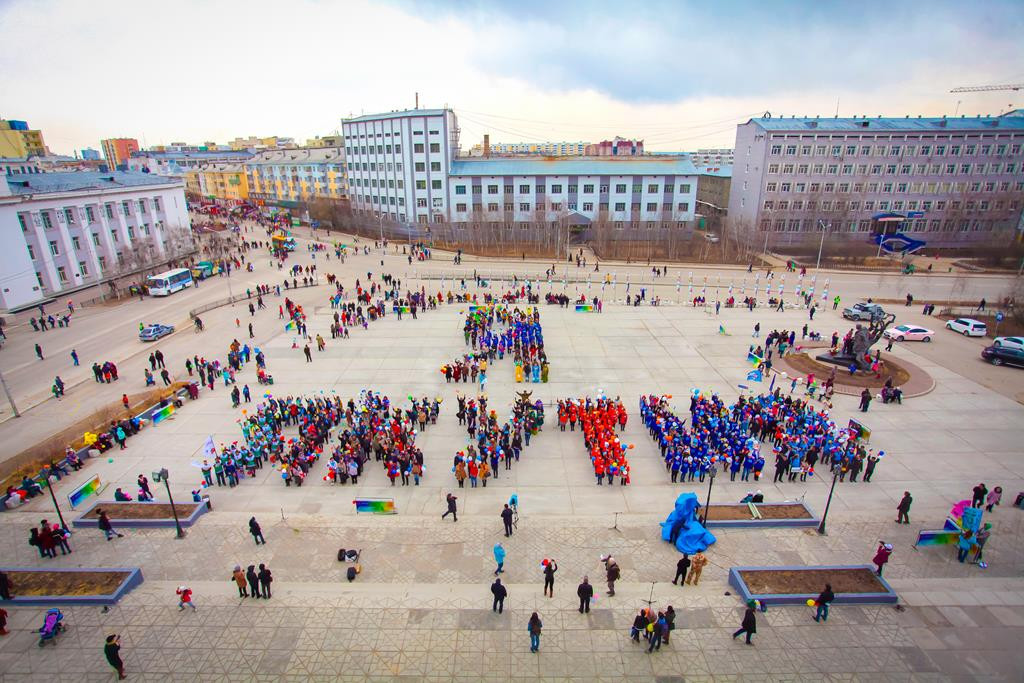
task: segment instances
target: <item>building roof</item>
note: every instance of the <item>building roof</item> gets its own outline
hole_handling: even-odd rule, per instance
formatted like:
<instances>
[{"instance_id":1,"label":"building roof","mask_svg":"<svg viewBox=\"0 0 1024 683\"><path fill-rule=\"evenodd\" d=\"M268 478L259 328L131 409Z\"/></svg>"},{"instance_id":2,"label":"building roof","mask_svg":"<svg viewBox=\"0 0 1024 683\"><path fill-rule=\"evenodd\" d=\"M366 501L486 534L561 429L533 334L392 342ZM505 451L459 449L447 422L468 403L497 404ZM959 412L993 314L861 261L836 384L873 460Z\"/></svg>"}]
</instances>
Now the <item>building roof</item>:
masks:
<instances>
[{"instance_id":1,"label":"building roof","mask_svg":"<svg viewBox=\"0 0 1024 683\"><path fill-rule=\"evenodd\" d=\"M148 158L168 160L189 159L220 159L224 158L241 159L246 159L254 155L253 153L245 150L216 150L194 151L155 151L143 150L132 152L132 158Z\"/></svg>"},{"instance_id":2,"label":"building roof","mask_svg":"<svg viewBox=\"0 0 1024 683\"><path fill-rule=\"evenodd\" d=\"M731 178L732 174L732 165L717 165L715 166L703 166L697 168L697 172L701 175L707 175L720 177Z\"/></svg>"},{"instance_id":3,"label":"building roof","mask_svg":"<svg viewBox=\"0 0 1024 683\"><path fill-rule=\"evenodd\" d=\"M686 156L627 156L623 157L568 157L546 158L516 157L460 159L452 163L451 174L456 176L555 175L696 175L698 170Z\"/></svg>"},{"instance_id":4,"label":"building roof","mask_svg":"<svg viewBox=\"0 0 1024 683\"><path fill-rule=\"evenodd\" d=\"M342 123L355 123L415 116L441 116L451 110L441 109L416 109L412 110L405 110L376 114L364 115L356 117L342 119Z\"/></svg>"},{"instance_id":5,"label":"building roof","mask_svg":"<svg viewBox=\"0 0 1024 683\"><path fill-rule=\"evenodd\" d=\"M319 147L317 148L299 148L261 151L251 159L245 161L246 165L272 165L287 164L320 163L328 162L333 163L340 163L344 161L344 153L341 147Z\"/></svg>"},{"instance_id":6,"label":"building roof","mask_svg":"<svg viewBox=\"0 0 1024 683\"><path fill-rule=\"evenodd\" d=\"M13 195L24 195L124 188L159 185L173 185L180 184L178 180L146 173L130 171L100 172L95 171L80 171L76 172L60 172L20 175L7 178L8 184Z\"/></svg>"},{"instance_id":7,"label":"building roof","mask_svg":"<svg viewBox=\"0 0 1024 683\"><path fill-rule=\"evenodd\" d=\"M752 118L747 123L753 123L766 130L779 131L884 131L888 132L904 130L909 131L929 131L934 132L976 130L998 130L1003 129L1024 130L1024 117L1016 116L986 116L988 117L932 118L871 118L865 117L843 118L796 117L792 118Z\"/></svg>"}]
</instances>

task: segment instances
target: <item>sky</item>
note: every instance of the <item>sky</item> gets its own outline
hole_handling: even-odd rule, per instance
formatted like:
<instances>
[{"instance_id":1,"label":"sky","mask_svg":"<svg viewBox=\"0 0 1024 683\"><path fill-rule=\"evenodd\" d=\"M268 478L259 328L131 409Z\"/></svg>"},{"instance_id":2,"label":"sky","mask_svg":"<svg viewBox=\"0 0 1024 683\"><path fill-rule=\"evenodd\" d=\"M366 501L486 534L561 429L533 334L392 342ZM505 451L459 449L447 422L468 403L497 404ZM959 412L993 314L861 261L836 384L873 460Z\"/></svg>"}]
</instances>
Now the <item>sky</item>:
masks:
<instances>
[{"instance_id":1,"label":"sky","mask_svg":"<svg viewBox=\"0 0 1024 683\"><path fill-rule=\"evenodd\" d=\"M643 139L649 152L733 146L736 124L769 111L774 116L918 116L995 114L1024 104L1024 91L949 94L953 87L1024 82L1024 4L1018 0L859 2L824 0L758 2L667 0L635 1L517 0L505 2L425 0L277 0L0 0L0 117L25 120L41 130L52 152L69 154L108 137L135 137L145 146L174 142L225 142L238 136L290 136L298 141L339 131L341 117L412 108L418 92L421 107L452 107L459 118L463 151L490 134L491 141L598 141L616 136Z\"/></svg>"}]
</instances>

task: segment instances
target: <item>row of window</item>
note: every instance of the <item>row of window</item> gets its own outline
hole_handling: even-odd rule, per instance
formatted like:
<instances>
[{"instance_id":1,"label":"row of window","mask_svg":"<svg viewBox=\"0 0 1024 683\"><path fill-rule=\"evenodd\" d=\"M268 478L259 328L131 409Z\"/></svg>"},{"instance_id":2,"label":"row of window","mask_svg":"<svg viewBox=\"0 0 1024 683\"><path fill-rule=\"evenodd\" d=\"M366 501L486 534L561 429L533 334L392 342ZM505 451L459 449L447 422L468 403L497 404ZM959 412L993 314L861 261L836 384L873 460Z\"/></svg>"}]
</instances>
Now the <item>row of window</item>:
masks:
<instances>
[{"instance_id":1,"label":"row of window","mask_svg":"<svg viewBox=\"0 0 1024 683\"><path fill-rule=\"evenodd\" d=\"M563 190L563 185L555 183L550 186L547 194L561 194ZM627 193L628 184L622 183L614 185L616 194L623 194ZM520 184L519 189L519 194L533 194L533 188L527 184ZM661 186L657 184L649 184L646 191L650 194L656 194L661 192ZM487 187L487 194L499 194L499 185L490 183ZM455 185L455 195L465 195L467 191L467 185ZM583 194L593 194L596 186L592 184L583 184ZM691 191L691 184L679 184L679 192L688 195ZM632 184L631 188L632 194L639 194L643 192L643 184ZM578 185L574 184L565 185L569 194L578 194ZM504 195L513 195L514 185L503 185ZM482 194L483 185L472 185L472 194ZM607 194L609 185L599 185L600 194ZM665 185L665 192L672 193L675 185ZM538 193L545 193L544 187L537 186Z\"/></svg>"},{"instance_id":2,"label":"row of window","mask_svg":"<svg viewBox=\"0 0 1024 683\"><path fill-rule=\"evenodd\" d=\"M553 202L547 205L547 211L561 211L563 207L563 202ZM658 202L648 202L646 206L646 212L656 212L660 209ZM528 212L532 210L532 204L528 202L520 202L518 206L520 212ZM582 212L594 212L594 202L582 202ZM689 211L690 202L679 202L676 206L677 211L684 212ZM487 212L499 212L499 202L487 203ZM626 211L627 203L618 201L614 206L614 211L619 212ZM565 205L568 211L577 211L578 202L567 202ZM464 203L456 203L456 212L466 212L468 204ZM503 206L505 211L510 212L514 210L516 204L507 202ZM639 211L641 206L638 202L630 205L632 211ZM600 211L608 211L609 203L600 203ZM545 204L537 204L537 210L545 211ZM474 205L474 210L479 211L482 205ZM669 204L664 207L668 210L672 207Z\"/></svg>"},{"instance_id":3,"label":"row of window","mask_svg":"<svg viewBox=\"0 0 1024 683\"><path fill-rule=\"evenodd\" d=\"M60 284L65 285L69 283L70 279L65 266L61 265L56 267L57 276ZM86 261L78 261L78 270L81 277L90 277L90 272ZM107 270L107 260L105 255L98 255L97 260L101 274ZM37 270L35 273L39 287L45 289L46 287L42 273ZM122 252L116 252L116 259L119 265L123 264L124 260L124 256ZM165 250L167 246L166 240L164 246Z\"/></svg>"},{"instance_id":4,"label":"row of window","mask_svg":"<svg viewBox=\"0 0 1024 683\"><path fill-rule=\"evenodd\" d=\"M367 155L368 154L402 154L402 144L378 144L366 146L366 145L346 147L346 155L351 157L357 154ZM440 147L440 143L433 142L431 143L413 143L413 154L423 154L426 148L431 154L438 154L441 152Z\"/></svg>"},{"instance_id":5,"label":"row of window","mask_svg":"<svg viewBox=\"0 0 1024 683\"><path fill-rule=\"evenodd\" d=\"M832 232L869 232L876 228L871 220L830 221L828 217L805 219L763 219L759 226L761 231L788 232L806 232L815 231L820 222L826 223ZM972 219L943 220L935 219L916 219L905 223L907 232L945 232L990 231L996 228L996 221Z\"/></svg>"},{"instance_id":6,"label":"row of window","mask_svg":"<svg viewBox=\"0 0 1024 683\"><path fill-rule=\"evenodd\" d=\"M958 164L876 164L841 164L769 164L766 171L770 174L798 174L805 175L810 172L816 175L903 175L935 175L970 174L983 175L987 174L996 175L1004 172L1008 174L1024 173L1024 164L1011 163L1000 163Z\"/></svg>"},{"instance_id":7,"label":"row of window","mask_svg":"<svg viewBox=\"0 0 1024 683\"><path fill-rule=\"evenodd\" d=\"M52 229L56 223L66 224L70 226L77 225L79 221L84 219L85 224L92 224L97 222L96 215L96 207L90 205L85 207L84 217L70 207L59 209L44 210L39 212L40 224L46 229ZM133 215L134 206L138 206L138 215L148 215L149 211L147 200L140 199L138 200L125 200L120 203L120 214L127 216ZM115 202L102 205L107 219L115 219ZM27 233L28 223L27 214L19 213L18 218L22 231ZM161 199L155 196L152 200L154 212L162 211Z\"/></svg>"},{"instance_id":8,"label":"row of window","mask_svg":"<svg viewBox=\"0 0 1024 683\"><path fill-rule=\"evenodd\" d=\"M969 211L987 211L1000 212L1008 210L1015 211L1021 207L1021 199L1007 200L925 200L921 201L915 200L877 200L840 200L765 200L763 208L767 210L790 211L813 211L817 210L828 211L873 211L877 210L882 211L943 211L948 209L955 211L962 209Z\"/></svg>"},{"instance_id":9,"label":"row of window","mask_svg":"<svg viewBox=\"0 0 1024 683\"><path fill-rule=\"evenodd\" d=\"M915 182L855 183L813 182L809 183L799 182L773 182L766 182L765 188L766 192L825 193L837 192L843 194L850 192L859 193L866 191L873 194L878 192L943 194L951 192L1009 192L1012 186L1017 192L1024 192L1024 181L978 182Z\"/></svg>"},{"instance_id":10,"label":"row of window","mask_svg":"<svg viewBox=\"0 0 1024 683\"><path fill-rule=\"evenodd\" d=\"M560 226L559 221L552 221L548 226L542 223L522 221L518 222L502 222L490 221L485 224L469 222L453 221L452 225L457 229L463 230L468 229L479 229L485 225L491 229L503 228L509 230L517 227L524 230L550 227L557 230ZM644 228L652 230L659 226L664 229L679 228L685 228L688 224L684 221L615 221L611 223L615 230L624 230L628 227L633 230Z\"/></svg>"},{"instance_id":11,"label":"row of window","mask_svg":"<svg viewBox=\"0 0 1024 683\"><path fill-rule=\"evenodd\" d=\"M803 156L888 156L892 157L909 156L987 156L993 153L1003 155L1008 153L1016 155L1021 153L1021 143L1011 144L1003 143L1001 144L979 144L899 145L864 145L850 144L844 145L774 144L770 145L770 155Z\"/></svg>"},{"instance_id":12,"label":"row of window","mask_svg":"<svg viewBox=\"0 0 1024 683\"><path fill-rule=\"evenodd\" d=\"M54 256L60 256L60 246L58 240L50 240L48 243L50 254ZM73 250L77 252L82 250L80 237L76 235L71 235L71 241ZM115 244L120 244L119 232L116 230L110 230L111 241ZM90 233L94 247L101 248L99 233ZM137 237L134 226L127 226L128 239L133 240ZM151 232L149 224L142 224L140 227L142 235L150 236ZM36 260L35 250L32 244L28 242L27 247L31 259ZM162 228L162 222L158 222L153 226L158 230Z\"/></svg>"},{"instance_id":13,"label":"row of window","mask_svg":"<svg viewBox=\"0 0 1024 683\"><path fill-rule=\"evenodd\" d=\"M347 136L356 139L370 139L374 138L378 139L392 137L392 132L376 132L375 134L371 133ZM412 133L415 136L422 136L424 132L423 130L413 130ZM430 130L429 134L433 136L439 134L439 130ZM401 133L397 131L393 133L395 138L400 138Z\"/></svg>"}]
</instances>

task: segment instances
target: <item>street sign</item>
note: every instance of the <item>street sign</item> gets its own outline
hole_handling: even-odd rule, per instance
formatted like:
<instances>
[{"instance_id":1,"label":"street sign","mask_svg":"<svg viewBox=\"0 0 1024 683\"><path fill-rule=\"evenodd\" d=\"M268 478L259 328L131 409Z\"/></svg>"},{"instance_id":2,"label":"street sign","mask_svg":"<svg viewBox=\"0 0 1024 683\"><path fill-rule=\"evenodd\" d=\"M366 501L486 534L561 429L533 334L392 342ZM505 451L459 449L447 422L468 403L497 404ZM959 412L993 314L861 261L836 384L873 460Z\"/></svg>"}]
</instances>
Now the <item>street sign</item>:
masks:
<instances>
[{"instance_id":1,"label":"street sign","mask_svg":"<svg viewBox=\"0 0 1024 683\"><path fill-rule=\"evenodd\" d=\"M996 322L1002 322L1005 318L1004 314L1002 312L998 312L995 317Z\"/></svg>"}]
</instances>

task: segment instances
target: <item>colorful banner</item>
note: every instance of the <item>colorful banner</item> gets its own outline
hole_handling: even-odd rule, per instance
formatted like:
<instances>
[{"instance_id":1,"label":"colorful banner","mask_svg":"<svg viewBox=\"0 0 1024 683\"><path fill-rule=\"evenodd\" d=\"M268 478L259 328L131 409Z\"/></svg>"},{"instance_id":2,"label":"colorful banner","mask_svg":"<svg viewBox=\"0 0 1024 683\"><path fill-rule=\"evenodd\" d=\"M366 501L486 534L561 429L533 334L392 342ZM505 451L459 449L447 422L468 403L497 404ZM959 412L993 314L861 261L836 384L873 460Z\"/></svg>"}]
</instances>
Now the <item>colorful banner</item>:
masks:
<instances>
[{"instance_id":1,"label":"colorful banner","mask_svg":"<svg viewBox=\"0 0 1024 683\"><path fill-rule=\"evenodd\" d=\"M749 381L758 382L763 382L763 375L760 369L749 371L745 378Z\"/></svg>"},{"instance_id":2,"label":"colorful banner","mask_svg":"<svg viewBox=\"0 0 1024 683\"><path fill-rule=\"evenodd\" d=\"M67 495L70 505L73 509L90 496L97 494L101 487L100 476L96 474L76 489Z\"/></svg>"},{"instance_id":3,"label":"colorful banner","mask_svg":"<svg viewBox=\"0 0 1024 683\"><path fill-rule=\"evenodd\" d=\"M204 459L212 460L219 456L212 435L204 442L202 449Z\"/></svg>"},{"instance_id":4,"label":"colorful banner","mask_svg":"<svg viewBox=\"0 0 1024 683\"><path fill-rule=\"evenodd\" d=\"M152 421L154 425L158 424L168 418L175 412L174 404L170 403L161 409L152 413Z\"/></svg>"},{"instance_id":5,"label":"colorful banner","mask_svg":"<svg viewBox=\"0 0 1024 683\"><path fill-rule=\"evenodd\" d=\"M951 545L956 544L960 536L960 530L944 530L923 530L919 532L915 547L926 546L932 546Z\"/></svg>"},{"instance_id":6,"label":"colorful banner","mask_svg":"<svg viewBox=\"0 0 1024 683\"><path fill-rule=\"evenodd\" d=\"M365 512L376 514L397 514L394 501L393 499L357 499L352 502L356 507L356 513Z\"/></svg>"},{"instance_id":7,"label":"colorful banner","mask_svg":"<svg viewBox=\"0 0 1024 683\"><path fill-rule=\"evenodd\" d=\"M870 442L871 430L857 420L850 419L848 427L852 438L863 441L865 444Z\"/></svg>"},{"instance_id":8,"label":"colorful banner","mask_svg":"<svg viewBox=\"0 0 1024 683\"><path fill-rule=\"evenodd\" d=\"M589 304L577 304L575 307L576 312L593 312L593 305Z\"/></svg>"},{"instance_id":9,"label":"colorful banner","mask_svg":"<svg viewBox=\"0 0 1024 683\"><path fill-rule=\"evenodd\" d=\"M757 368L762 364L763 360L761 357L759 357L752 352L748 352L747 361L749 363L755 368Z\"/></svg>"}]
</instances>

